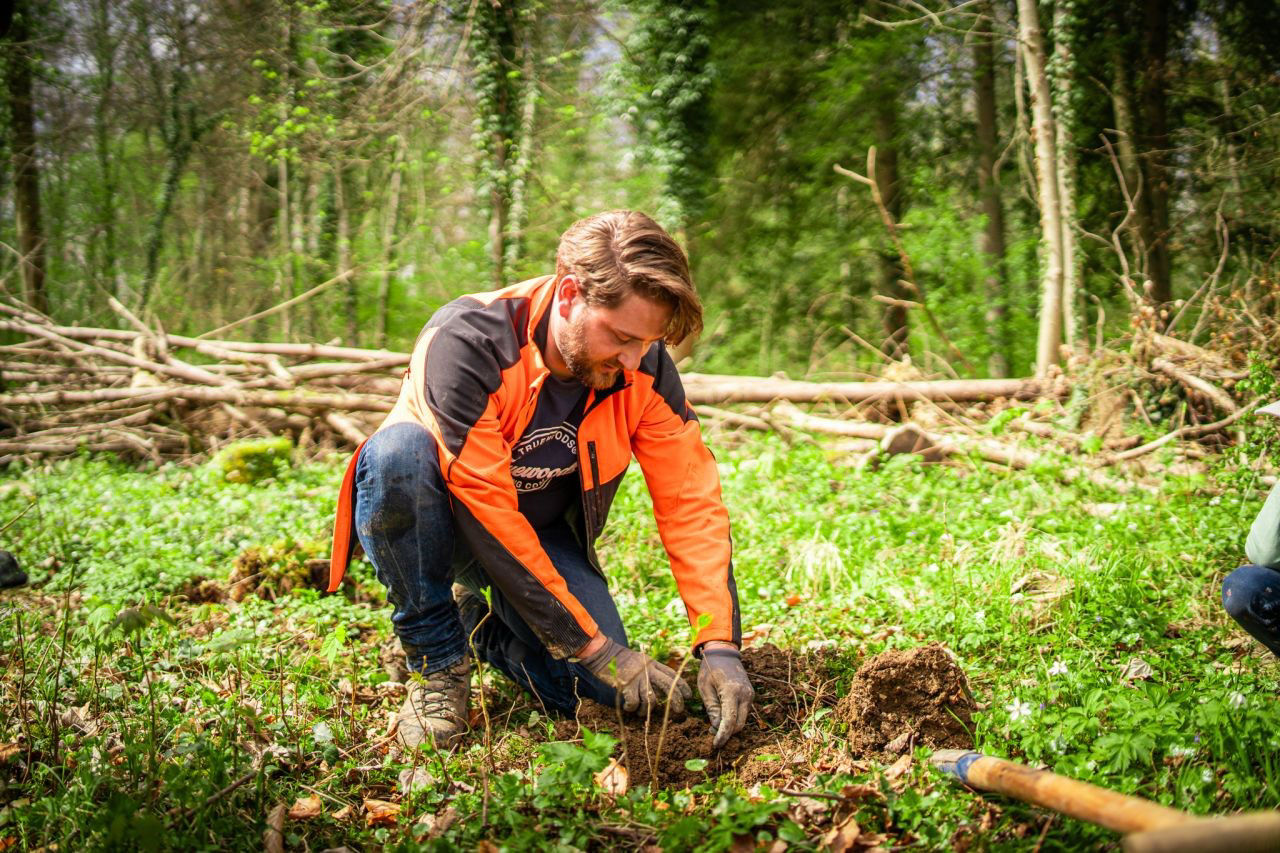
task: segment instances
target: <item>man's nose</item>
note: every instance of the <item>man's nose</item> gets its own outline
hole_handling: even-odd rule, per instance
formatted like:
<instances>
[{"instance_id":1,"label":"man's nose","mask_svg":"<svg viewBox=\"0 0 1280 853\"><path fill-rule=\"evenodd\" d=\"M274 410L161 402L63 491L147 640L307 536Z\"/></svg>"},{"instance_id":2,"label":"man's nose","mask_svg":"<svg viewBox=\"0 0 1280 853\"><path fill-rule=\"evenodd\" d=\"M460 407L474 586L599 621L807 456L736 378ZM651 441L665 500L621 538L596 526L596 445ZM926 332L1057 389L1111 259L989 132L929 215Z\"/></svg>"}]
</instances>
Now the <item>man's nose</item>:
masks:
<instances>
[{"instance_id":1,"label":"man's nose","mask_svg":"<svg viewBox=\"0 0 1280 853\"><path fill-rule=\"evenodd\" d=\"M626 370L631 371L637 370L643 357L645 350L644 345L639 342L635 342L626 346L619 354L618 360Z\"/></svg>"}]
</instances>

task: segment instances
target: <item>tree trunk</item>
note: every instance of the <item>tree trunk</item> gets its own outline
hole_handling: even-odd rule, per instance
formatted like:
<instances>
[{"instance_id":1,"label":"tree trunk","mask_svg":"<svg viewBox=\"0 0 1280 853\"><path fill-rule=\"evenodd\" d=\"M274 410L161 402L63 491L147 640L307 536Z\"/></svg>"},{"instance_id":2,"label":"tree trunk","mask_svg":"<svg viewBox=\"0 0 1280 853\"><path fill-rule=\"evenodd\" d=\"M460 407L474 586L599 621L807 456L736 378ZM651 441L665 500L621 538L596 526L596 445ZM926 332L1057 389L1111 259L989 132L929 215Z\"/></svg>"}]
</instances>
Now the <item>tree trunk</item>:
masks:
<instances>
[{"instance_id":1,"label":"tree trunk","mask_svg":"<svg viewBox=\"0 0 1280 853\"><path fill-rule=\"evenodd\" d=\"M334 188L336 215L336 271L340 273L351 268L350 216L348 202L348 167L341 163L335 171ZM345 282L347 334L347 343L351 346L359 346L360 339L358 317L359 295L356 276L352 274Z\"/></svg>"},{"instance_id":2,"label":"tree trunk","mask_svg":"<svg viewBox=\"0 0 1280 853\"><path fill-rule=\"evenodd\" d=\"M1151 288L1151 298L1158 310L1172 300L1170 255L1168 247L1170 188L1166 153L1169 147L1167 108L1167 59L1169 28L1169 3L1165 0L1147 0L1144 4L1143 49L1145 64L1140 80L1140 91L1142 127L1141 143L1146 163L1146 179L1151 207L1151 223L1154 233L1154 242L1148 246L1147 272Z\"/></svg>"},{"instance_id":3,"label":"tree trunk","mask_svg":"<svg viewBox=\"0 0 1280 853\"><path fill-rule=\"evenodd\" d=\"M6 40L6 56L3 61L6 93L9 101L15 209L24 297L29 305L41 313L48 313L49 308L45 284L46 256L40 193L40 173L37 157L33 93L34 63L30 48L31 22L35 4L27 2L17 2Z\"/></svg>"},{"instance_id":4,"label":"tree trunk","mask_svg":"<svg viewBox=\"0 0 1280 853\"><path fill-rule=\"evenodd\" d=\"M1035 147L1044 259L1036 367L1036 375L1041 378L1058 362L1062 328L1063 228L1056 170L1057 159L1051 97L1046 71L1044 43L1035 0L1018 0L1020 43L1031 93Z\"/></svg>"},{"instance_id":5,"label":"tree trunk","mask_svg":"<svg viewBox=\"0 0 1280 853\"><path fill-rule=\"evenodd\" d=\"M508 234L504 251L504 267L513 267L522 255L528 214L528 177L532 163L538 91L535 75L536 68L531 47L526 46L523 70L523 83L524 87L517 154L512 170L509 216L507 224Z\"/></svg>"},{"instance_id":6,"label":"tree trunk","mask_svg":"<svg viewBox=\"0 0 1280 853\"><path fill-rule=\"evenodd\" d=\"M383 223L382 244L382 269L377 298L376 347L383 348L387 345L389 318L390 286L395 255L394 246L397 230L403 174L403 169L407 148L405 137L401 135L393 162L389 185L389 197Z\"/></svg>"},{"instance_id":7,"label":"tree trunk","mask_svg":"<svg viewBox=\"0 0 1280 853\"><path fill-rule=\"evenodd\" d=\"M979 191L985 222L980 244L986 267L984 284L987 306L985 318L991 354L988 360L988 371L992 377L1008 376L1007 345L1004 330L1005 312L1004 269L1005 241L1003 205L996 163L998 156L998 135L993 37L989 5L980 10L981 15L975 28L974 49Z\"/></svg>"},{"instance_id":8,"label":"tree trunk","mask_svg":"<svg viewBox=\"0 0 1280 853\"><path fill-rule=\"evenodd\" d=\"M1147 277L1148 250L1155 243L1155 232L1152 220L1149 194L1138 153L1137 140L1137 126L1132 89L1132 73L1125 44L1117 44L1111 58L1114 75L1111 89L1113 109L1117 133L1116 150L1126 189L1134 208L1134 218L1128 229L1134 252L1130 262L1134 273Z\"/></svg>"},{"instance_id":9,"label":"tree trunk","mask_svg":"<svg viewBox=\"0 0 1280 853\"><path fill-rule=\"evenodd\" d=\"M875 174L872 178L876 181L890 215L895 223L901 221L903 202L898 165L897 137L898 126L897 103L893 98L878 98L873 124L876 141ZM888 304L883 319L885 338L885 349L896 359L908 354L909 334L907 308L900 304ZM912 296L905 292L901 283L904 273L900 257L893 245L887 245L879 254L879 292L893 299L904 300Z\"/></svg>"},{"instance_id":10,"label":"tree trunk","mask_svg":"<svg viewBox=\"0 0 1280 853\"><path fill-rule=\"evenodd\" d=\"M178 191L178 186L194 145L193 118L181 102L183 85L179 73L171 88L170 116L167 121L171 125L164 131L164 139L168 152L165 175L160 188L145 244L145 269L139 306L146 308L149 303L158 272L159 257L163 245L164 229Z\"/></svg>"},{"instance_id":11,"label":"tree trunk","mask_svg":"<svg viewBox=\"0 0 1280 853\"><path fill-rule=\"evenodd\" d=\"M481 166L482 191L488 195L488 224L490 264L495 289L506 284L505 266L512 184L512 147L520 145L517 109L521 84L511 72L521 67L518 55L519 42L517 21L521 19L518 0L503 2L481 2L475 5L474 22L469 44L474 64L473 71L477 119L483 130L475 136L482 153Z\"/></svg>"},{"instance_id":12,"label":"tree trunk","mask_svg":"<svg viewBox=\"0 0 1280 853\"><path fill-rule=\"evenodd\" d=\"M1062 301L1064 339L1073 350L1086 345L1080 326L1082 263L1076 237L1076 178L1077 168L1074 134L1076 115L1073 99L1074 93L1075 61L1073 40L1076 23L1074 0L1056 0L1054 7L1054 22L1053 95L1055 126L1055 170L1059 193L1063 255Z\"/></svg>"},{"instance_id":13,"label":"tree trunk","mask_svg":"<svg viewBox=\"0 0 1280 853\"><path fill-rule=\"evenodd\" d=\"M102 285L119 299L123 296L116 274L117 259L116 254L115 210L116 180L110 141L109 115L112 107L116 49L116 41L110 30L110 0L96 0L92 8L93 21L92 40L96 77L93 129L96 155L101 183L96 225L98 232L95 271Z\"/></svg>"},{"instance_id":14,"label":"tree trunk","mask_svg":"<svg viewBox=\"0 0 1280 853\"><path fill-rule=\"evenodd\" d=\"M282 302L294 296L293 267L290 255L290 208L289 171L287 158L281 154L277 161L277 191L278 195L277 216L277 238L281 259L280 285ZM286 338L290 337L292 330L292 307L281 312L281 333Z\"/></svg>"}]
</instances>

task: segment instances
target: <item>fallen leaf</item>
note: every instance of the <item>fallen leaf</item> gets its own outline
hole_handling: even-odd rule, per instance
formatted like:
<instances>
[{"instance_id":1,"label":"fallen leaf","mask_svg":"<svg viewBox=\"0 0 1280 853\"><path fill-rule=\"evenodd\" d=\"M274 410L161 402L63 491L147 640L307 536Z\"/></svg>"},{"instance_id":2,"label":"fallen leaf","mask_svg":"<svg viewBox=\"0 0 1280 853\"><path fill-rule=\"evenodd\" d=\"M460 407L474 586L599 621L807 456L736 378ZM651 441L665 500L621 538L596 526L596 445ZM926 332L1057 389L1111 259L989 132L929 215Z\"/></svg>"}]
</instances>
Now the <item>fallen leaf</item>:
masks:
<instances>
[{"instance_id":1,"label":"fallen leaf","mask_svg":"<svg viewBox=\"0 0 1280 853\"><path fill-rule=\"evenodd\" d=\"M9 837L0 838L0 851L6 850L14 846L18 843L18 838L14 836L7 836Z\"/></svg>"},{"instance_id":2,"label":"fallen leaf","mask_svg":"<svg viewBox=\"0 0 1280 853\"><path fill-rule=\"evenodd\" d=\"M15 758L21 751L21 747L16 743L0 743L0 764L7 763Z\"/></svg>"},{"instance_id":3,"label":"fallen leaf","mask_svg":"<svg viewBox=\"0 0 1280 853\"><path fill-rule=\"evenodd\" d=\"M429 772L423 766L403 769L399 774L398 781L400 791L405 794L410 794L424 789L432 785L435 781Z\"/></svg>"},{"instance_id":4,"label":"fallen leaf","mask_svg":"<svg viewBox=\"0 0 1280 853\"><path fill-rule=\"evenodd\" d=\"M625 767L618 763L616 759L611 759L605 768L594 775L596 785L600 787L606 796L612 798L623 796L628 788L628 773Z\"/></svg>"},{"instance_id":5,"label":"fallen leaf","mask_svg":"<svg viewBox=\"0 0 1280 853\"><path fill-rule=\"evenodd\" d=\"M912 730L907 730L891 740L884 748L885 752L899 755L909 750L914 734Z\"/></svg>"},{"instance_id":6,"label":"fallen leaf","mask_svg":"<svg viewBox=\"0 0 1280 853\"><path fill-rule=\"evenodd\" d=\"M438 815L424 814L419 818L418 823L427 827L427 839L439 838L445 832L456 822L459 816L454 806L450 806Z\"/></svg>"},{"instance_id":7,"label":"fallen leaf","mask_svg":"<svg viewBox=\"0 0 1280 853\"><path fill-rule=\"evenodd\" d=\"M284 847L283 831L286 813L286 807L283 802L272 808L267 819L267 826L263 835L263 841L264 853L283 853Z\"/></svg>"},{"instance_id":8,"label":"fallen leaf","mask_svg":"<svg viewBox=\"0 0 1280 853\"><path fill-rule=\"evenodd\" d=\"M1152 678L1153 672L1152 667L1147 662L1140 658L1135 657L1130 659L1124 666L1122 672L1121 677L1127 680L1143 680Z\"/></svg>"},{"instance_id":9,"label":"fallen leaf","mask_svg":"<svg viewBox=\"0 0 1280 853\"><path fill-rule=\"evenodd\" d=\"M843 787L840 794L843 799L850 801L857 801L870 798L883 798L883 793L877 786L865 784L850 784Z\"/></svg>"},{"instance_id":10,"label":"fallen leaf","mask_svg":"<svg viewBox=\"0 0 1280 853\"><path fill-rule=\"evenodd\" d=\"M366 811L365 817L366 825L371 827L392 825L397 822L400 809L400 805L379 799L365 798L363 804Z\"/></svg>"},{"instance_id":11,"label":"fallen leaf","mask_svg":"<svg viewBox=\"0 0 1280 853\"><path fill-rule=\"evenodd\" d=\"M1021 608L1018 612L1026 615L1030 622L1037 623L1044 619L1056 603L1072 591L1074 585L1071 579L1036 570L1015 581L1011 587L1011 603Z\"/></svg>"},{"instance_id":12,"label":"fallen leaf","mask_svg":"<svg viewBox=\"0 0 1280 853\"><path fill-rule=\"evenodd\" d=\"M842 823L825 833L822 839L823 847L833 853L846 853L854 844L861 833L860 827L852 816L848 816Z\"/></svg>"},{"instance_id":13,"label":"fallen leaf","mask_svg":"<svg viewBox=\"0 0 1280 853\"><path fill-rule=\"evenodd\" d=\"M787 607L792 608L797 606L805 601L805 596L797 594L791 594L784 599Z\"/></svg>"},{"instance_id":14,"label":"fallen leaf","mask_svg":"<svg viewBox=\"0 0 1280 853\"><path fill-rule=\"evenodd\" d=\"M351 819L354 815L354 810L352 805L347 805L331 814L332 819L339 821L345 821Z\"/></svg>"},{"instance_id":15,"label":"fallen leaf","mask_svg":"<svg viewBox=\"0 0 1280 853\"><path fill-rule=\"evenodd\" d=\"M348 701L352 699L361 704L372 704L378 702L381 698L375 689L367 685L362 684L354 687L350 679L344 678L339 680L337 688Z\"/></svg>"},{"instance_id":16,"label":"fallen leaf","mask_svg":"<svg viewBox=\"0 0 1280 853\"><path fill-rule=\"evenodd\" d=\"M903 755L892 764L885 772L886 779L892 781L897 779L909 770L913 761L912 755L909 753Z\"/></svg>"},{"instance_id":17,"label":"fallen leaf","mask_svg":"<svg viewBox=\"0 0 1280 853\"><path fill-rule=\"evenodd\" d=\"M288 817L292 820L304 820L316 818L322 814L323 806L320 796L312 796L298 798L288 811Z\"/></svg>"}]
</instances>

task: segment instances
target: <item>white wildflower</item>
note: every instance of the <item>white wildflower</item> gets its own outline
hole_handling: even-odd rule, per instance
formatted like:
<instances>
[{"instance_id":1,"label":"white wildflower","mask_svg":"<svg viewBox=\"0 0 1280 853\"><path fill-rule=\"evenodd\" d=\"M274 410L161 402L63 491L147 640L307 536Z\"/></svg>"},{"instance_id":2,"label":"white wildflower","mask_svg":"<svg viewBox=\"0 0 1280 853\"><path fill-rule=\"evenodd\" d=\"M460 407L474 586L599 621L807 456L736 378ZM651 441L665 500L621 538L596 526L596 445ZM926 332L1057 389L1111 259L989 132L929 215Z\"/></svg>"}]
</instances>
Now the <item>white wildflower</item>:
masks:
<instances>
[{"instance_id":1,"label":"white wildflower","mask_svg":"<svg viewBox=\"0 0 1280 853\"><path fill-rule=\"evenodd\" d=\"M1214 506L1218 506L1221 502L1221 496L1215 496L1209 500L1209 505Z\"/></svg>"},{"instance_id":2,"label":"white wildflower","mask_svg":"<svg viewBox=\"0 0 1280 853\"><path fill-rule=\"evenodd\" d=\"M1060 660L1055 660L1048 671L1049 676L1068 675L1068 667Z\"/></svg>"},{"instance_id":3,"label":"white wildflower","mask_svg":"<svg viewBox=\"0 0 1280 853\"><path fill-rule=\"evenodd\" d=\"M1169 756L1174 757L1189 757L1193 755L1197 752L1197 749L1193 747L1183 746L1172 746L1168 751Z\"/></svg>"},{"instance_id":4,"label":"white wildflower","mask_svg":"<svg viewBox=\"0 0 1280 853\"><path fill-rule=\"evenodd\" d=\"M1228 703L1234 708L1243 708L1247 703L1247 699L1244 694L1238 691L1232 691L1228 696Z\"/></svg>"},{"instance_id":5,"label":"white wildflower","mask_svg":"<svg viewBox=\"0 0 1280 853\"><path fill-rule=\"evenodd\" d=\"M985 624L985 619L986 617L985 610L980 609L973 614L974 621L980 624Z\"/></svg>"},{"instance_id":6,"label":"white wildflower","mask_svg":"<svg viewBox=\"0 0 1280 853\"><path fill-rule=\"evenodd\" d=\"M928 564L925 568L925 571L929 573L938 573L940 570L940 566L937 562Z\"/></svg>"},{"instance_id":7,"label":"white wildflower","mask_svg":"<svg viewBox=\"0 0 1280 853\"><path fill-rule=\"evenodd\" d=\"M1007 706L1011 721L1016 722L1032 715L1032 705L1028 702L1016 698L1014 701Z\"/></svg>"},{"instance_id":8,"label":"white wildflower","mask_svg":"<svg viewBox=\"0 0 1280 853\"><path fill-rule=\"evenodd\" d=\"M1202 772L1202 780L1206 783L1212 783L1214 780L1214 775L1211 769L1205 768Z\"/></svg>"}]
</instances>

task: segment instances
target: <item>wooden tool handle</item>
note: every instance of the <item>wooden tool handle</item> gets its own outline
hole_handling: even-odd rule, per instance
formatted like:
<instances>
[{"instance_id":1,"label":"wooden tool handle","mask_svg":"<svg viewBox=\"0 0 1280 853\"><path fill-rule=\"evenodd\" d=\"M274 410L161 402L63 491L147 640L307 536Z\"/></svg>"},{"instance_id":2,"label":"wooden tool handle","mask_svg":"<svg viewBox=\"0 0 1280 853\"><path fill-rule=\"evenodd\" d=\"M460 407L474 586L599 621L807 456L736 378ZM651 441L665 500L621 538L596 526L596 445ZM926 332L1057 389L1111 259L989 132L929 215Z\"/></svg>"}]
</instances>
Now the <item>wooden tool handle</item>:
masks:
<instances>
[{"instance_id":1,"label":"wooden tool handle","mask_svg":"<svg viewBox=\"0 0 1280 853\"><path fill-rule=\"evenodd\" d=\"M1094 785L979 753L956 750L942 750L934 753L933 763L975 788L1000 793L1123 833L1135 832L1194 822L1193 816L1142 799L1117 793Z\"/></svg>"},{"instance_id":2,"label":"wooden tool handle","mask_svg":"<svg viewBox=\"0 0 1280 853\"><path fill-rule=\"evenodd\" d=\"M1280 812L1261 812L1231 817L1196 820L1188 823L1131 834L1123 839L1125 853L1204 853L1208 851L1223 851L1227 853L1270 853L1280 849Z\"/></svg>"}]
</instances>

